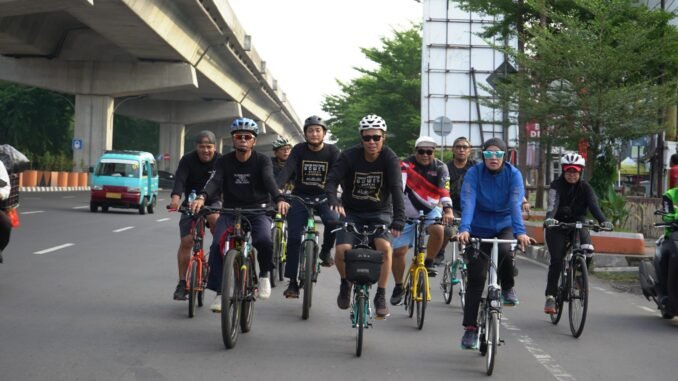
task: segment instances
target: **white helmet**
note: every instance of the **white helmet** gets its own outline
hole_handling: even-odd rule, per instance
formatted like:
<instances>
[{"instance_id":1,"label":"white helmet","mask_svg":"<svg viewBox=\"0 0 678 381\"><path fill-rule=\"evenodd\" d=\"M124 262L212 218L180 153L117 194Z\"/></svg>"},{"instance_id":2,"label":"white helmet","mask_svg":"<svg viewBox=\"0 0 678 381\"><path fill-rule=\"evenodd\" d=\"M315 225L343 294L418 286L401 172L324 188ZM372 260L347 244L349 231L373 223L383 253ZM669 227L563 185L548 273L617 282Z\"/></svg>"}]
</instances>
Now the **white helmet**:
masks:
<instances>
[{"instance_id":1,"label":"white helmet","mask_svg":"<svg viewBox=\"0 0 678 381\"><path fill-rule=\"evenodd\" d=\"M567 153L561 157L560 162L561 166L577 166L583 168L585 167L585 161L583 157L579 154L577 153Z\"/></svg>"},{"instance_id":2,"label":"white helmet","mask_svg":"<svg viewBox=\"0 0 678 381\"><path fill-rule=\"evenodd\" d=\"M369 114L361 119L359 126L359 132L368 129L379 129L385 132L387 131L387 126L385 120L381 117L375 114Z\"/></svg>"},{"instance_id":3,"label":"white helmet","mask_svg":"<svg viewBox=\"0 0 678 381\"><path fill-rule=\"evenodd\" d=\"M428 136L421 136L416 140L415 144L415 148L422 146L433 147L437 147L437 145L436 141L432 138Z\"/></svg>"}]
</instances>

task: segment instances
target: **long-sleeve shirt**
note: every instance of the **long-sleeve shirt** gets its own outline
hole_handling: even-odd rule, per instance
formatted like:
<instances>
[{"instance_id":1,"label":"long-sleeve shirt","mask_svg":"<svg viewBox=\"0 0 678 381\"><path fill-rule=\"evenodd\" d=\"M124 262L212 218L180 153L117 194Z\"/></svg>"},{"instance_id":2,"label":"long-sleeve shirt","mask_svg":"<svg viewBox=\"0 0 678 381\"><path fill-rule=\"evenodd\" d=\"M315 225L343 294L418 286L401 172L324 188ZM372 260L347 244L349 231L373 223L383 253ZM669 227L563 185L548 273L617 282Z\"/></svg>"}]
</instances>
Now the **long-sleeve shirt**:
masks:
<instances>
[{"instance_id":1,"label":"long-sleeve shirt","mask_svg":"<svg viewBox=\"0 0 678 381\"><path fill-rule=\"evenodd\" d=\"M586 182L581 180L573 184L568 183L562 175L551 183L548 195L548 204L545 218L554 218L558 221L567 222L585 221L587 210L590 210L593 216L601 223L607 220L606 219L599 207L595 193L590 185Z\"/></svg>"},{"instance_id":2,"label":"long-sleeve shirt","mask_svg":"<svg viewBox=\"0 0 678 381\"><path fill-rule=\"evenodd\" d=\"M292 193L298 195L316 196L325 193L325 186L331 167L337 162L340 153L338 148L331 144L324 144L324 147L319 151L313 151L309 149L307 143L303 142L294 146L282 170L277 174L276 179L279 189L292 178L294 178L294 185Z\"/></svg>"},{"instance_id":3,"label":"long-sleeve shirt","mask_svg":"<svg viewBox=\"0 0 678 381\"><path fill-rule=\"evenodd\" d=\"M495 174L491 171L481 162L471 167L465 175L461 193L462 213L462 219L459 232L469 232L473 235L483 238L492 238L510 226L515 237L527 233L522 218L521 203L524 196L524 189L522 176L517 168L508 163L504 163L502 167Z\"/></svg>"},{"instance_id":4,"label":"long-sleeve shirt","mask_svg":"<svg viewBox=\"0 0 678 381\"><path fill-rule=\"evenodd\" d=\"M331 205L342 205L348 213L352 212L361 213L393 213L393 226L404 227L405 217L402 182L399 159L389 147L384 147L375 161L370 162L365 159L364 150L361 145L342 151L335 166L332 167L325 188ZM337 188L339 184L343 188L341 203L337 197Z\"/></svg>"},{"instance_id":5,"label":"long-sleeve shirt","mask_svg":"<svg viewBox=\"0 0 678 381\"><path fill-rule=\"evenodd\" d=\"M202 190L208 180L214 172L214 166L221 154L215 153L214 157L208 162L202 162L195 150L184 155L180 160L175 175L174 186L170 196L177 195L184 198L184 204L187 204L187 199L192 190L198 191ZM206 205L210 205L219 200L218 195L212 194L206 201Z\"/></svg>"},{"instance_id":6,"label":"long-sleeve shirt","mask_svg":"<svg viewBox=\"0 0 678 381\"><path fill-rule=\"evenodd\" d=\"M435 159L425 166L417 162L415 157L411 156L401 162L401 167L402 175L405 186L405 196L404 200L406 213L407 217L417 218L420 210L426 214L439 205L452 206L449 190L450 184L448 170L446 165L442 161Z\"/></svg>"},{"instance_id":7,"label":"long-sleeve shirt","mask_svg":"<svg viewBox=\"0 0 678 381\"><path fill-rule=\"evenodd\" d=\"M216 194L222 194L224 208L260 208L264 204L269 204L272 198L277 201L282 197L279 192L273 176L272 165L270 158L253 150L249 159L241 163L236 157L236 151L227 154L218 159L215 165L215 172L205 185L200 194L205 194L208 198Z\"/></svg>"}]
</instances>

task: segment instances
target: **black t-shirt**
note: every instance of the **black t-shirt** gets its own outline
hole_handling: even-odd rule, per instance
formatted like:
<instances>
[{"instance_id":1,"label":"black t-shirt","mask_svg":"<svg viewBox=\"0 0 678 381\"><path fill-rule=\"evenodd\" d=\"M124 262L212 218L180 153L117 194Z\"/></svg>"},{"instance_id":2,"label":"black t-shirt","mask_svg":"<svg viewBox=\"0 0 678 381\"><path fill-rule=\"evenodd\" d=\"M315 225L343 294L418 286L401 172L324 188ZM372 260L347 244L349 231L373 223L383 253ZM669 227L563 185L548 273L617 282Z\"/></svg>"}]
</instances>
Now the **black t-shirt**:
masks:
<instances>
[{"instance_id":1,"label":"black t-shirt","mask_svg":"<svg viewBox=\"0 0 678 381\"><path fill-rule=\"evenodd\" d=\"M340 153L338 148L331 144L324 144L324 148L317 152L309 149L308 144L304 142L294 146L286 162L284 167L276 177L277 185L280 188L294 176L294 183L293 194L314 196L325 193L325 186L329 172L333 165L337 162Z\"/></svg>"},{"instance_id":2,"label":"black t-shirt","mask_svg":"<svg viewBox=\"0 0 678 381\"><path fill-rule=\"evenodd\" d=\"M247 161L241 163L236 157L236 152L234 151L223 156L216 162L214 175L209 180L200 193L207 194L208 198L212 195L221 193L223 197L223 206L227 208L258 208L271 202L271 196L275 201L281 197L274 180L271 159L265 155L254 151Z\"/></svg>"},{"instance_id":3,"label":"black t-shirt","mask_svg":"<svg viewBox=\"0 0 678 381\"><path fill-rule=\"evenodd\" d=\"M201 191L214 172L214 167L216 162L222 155L216 152L211 162L202 162L199 157L197 151L193 151L186 154L180 159L175 175L174 186L171 195L184 196L184 205L188 203L186 200L193 189L197 192ZM206 201L206 205L210 205L214 202L219 200L218 195L212 195Z\"/></svg>"},{"instance_id":4,"label":"black t-shirt","mask_svg":"<svg viewBox=\"0 0 678 381\"><path fill-rule=\"evenodd\" d=\"M476 163L472 160L468 160L465 166L461 168L457 168L454 164L452 159L451 161L447 163L450 179L450 195L452 200L453 210L458 213L461 211L461 203L460 199L461 189L463 182L464 176L468 170L470 168Z\"/></svg>"}]
</instances>

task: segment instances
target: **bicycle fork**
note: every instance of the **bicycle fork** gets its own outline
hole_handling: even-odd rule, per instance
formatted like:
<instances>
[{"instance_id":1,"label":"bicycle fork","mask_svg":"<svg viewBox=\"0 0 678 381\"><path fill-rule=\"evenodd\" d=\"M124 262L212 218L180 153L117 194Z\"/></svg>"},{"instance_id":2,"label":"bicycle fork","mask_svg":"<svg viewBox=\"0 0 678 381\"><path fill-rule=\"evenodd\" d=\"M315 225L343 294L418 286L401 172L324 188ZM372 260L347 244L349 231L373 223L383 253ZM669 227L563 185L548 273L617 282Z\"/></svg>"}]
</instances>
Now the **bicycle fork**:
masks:
<instances>
[{"instance_id":1,"label":"bicycle fork","mask_svg":"<svg viewBox=\"0 0 678 381\"><path fill-rule=\"evenodd\" d=\"M410 270L410 274L412 281L412 288L411 292L415 301L420 302L423 300L419 295L418 289L419 285L419 278L423 272L424 280L424 285L426 289L426 301L430 301L431 297L427 270L425 264L426 252L419 252L416 256L416 266L412 266Z\"/></svg>"},{"instance_id":2,"label":"bicycle fork","mask_svg":"<svg viewBox=\"0 0 678 381\"><path fill-rule=\"evenodd\" d=\"M353 302L351 308L350 317L353 329L358 327L358 303L364 303L366 308L363 308L364 314L363 318L364 326L363 328L370 328L373 324L374 312L372 303L369 299L369 295L366 290L368 286L364 285L354 285L355 289L353 293Z\"/></svg>"}]
</instances>

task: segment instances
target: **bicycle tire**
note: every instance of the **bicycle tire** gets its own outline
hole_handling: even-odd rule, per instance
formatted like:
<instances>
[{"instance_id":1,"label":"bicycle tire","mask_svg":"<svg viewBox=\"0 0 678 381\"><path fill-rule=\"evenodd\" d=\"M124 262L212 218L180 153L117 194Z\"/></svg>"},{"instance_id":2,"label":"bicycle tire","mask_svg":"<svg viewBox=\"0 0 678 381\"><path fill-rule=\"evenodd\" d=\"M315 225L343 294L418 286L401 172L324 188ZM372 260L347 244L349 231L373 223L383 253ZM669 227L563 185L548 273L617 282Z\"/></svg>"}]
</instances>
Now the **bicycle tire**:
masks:
<instances>
[{"instance_id":1,"label":"bicycle tire","mask_svg":"<svg viewBox=\"0 0 678 381\"><path fill-rule=\"evenodd\" d=\"M417 313L417 327L420 331L423 328L427 303L428 275L426 270L419 269L418 271L416 307Z\"/></svg>"},{"instance_id":2,"label":"bicycle tire","mask_svg":"<svg viewBox=\"0 0 678 381\"><path fill-rule=\"evenodd\" d=\"M283 279L280 275L281 271L281 254L280 252L282 248L281 237L281 233L279 228L275 227L272 230L273 252L273 265L276 270L276 275L272 274L270 279L271 287L275 287L276 281L283 281Z\"/></svg>"},{"instance_id":3,"label":"bicycle tire","mask_svg":"<svg viewBox=\"0 0 678 381\"><path fill-rule=\"evenodd\" d=\"M302 310L302 319L307 320L309 317L312 303L313 285L313 274L315 270L314 261L315 263L315 243L309 240L304 242L303 253L302 251L304 265L304 269L303 290L304 290Z\"/></svg>"},{"instance_id":4,"label":"bicycle tire","mask_svg":"<svg viewBox=\"0 0 678 381\"><path fill-rule=\"evenodd\" d=\"M571 291L569 303L569 313L570 327L573 337L578 338L582 334L586 321L588 305L588 274L585 259L582 257L577 257L574 261L570 279ZM580 281L576 281L579 276Z\"/></svg>"},{"instance_id":5,"label":"bicycle tire","mask_svg":"<svg viewBox=\"0 0 678 381\"><path fill-rule=\"evenodd\" d=\"M209 273L209 267L206 261L203 263L201 275L201 280L200 289L198 293L198 307L202 307L204 304L204 292L206 288L207 284L207 281Z\"/></svg>"},{"instance_id":6,"label":"bicycle tire","mask_svg":"<svg viewBox=\"0 0 678 381\"><path fill-rule=\"evenodd\" d=\"M195 315L197 301L198 295L198 261L191 261L191 265L189 275L188 284L189 288L188 299L188 317L192 319Z\"/></svg>"},{"instance_id":7,"label":"bicycle tire","mask_svg":"<svg viewBox=\"0 0 678 381\"><path fill-rule=\"evenodd\" d=\"M498 354L499 338L499 315L497 311L490 311L488 319L487 334L487 342L486 365L486 373L488 376L492 375L494 368L496 358Z\"/></svg>"},{"instance_id":8,"label":"bicycle tire","mask_svg":"<svg viewBox=\"0 0 678 381\"><path fill-rule=\"evenodd\" d=\"M224 256L222 279L221 300L222 304L221 317L221 323L222 339L226 348L231 350L237 343L239 330L238 328L241 310L240 279L240 253L236 250L229 250Z\"/></svg>"},{"instance_id":9,"label":"bicycle tire","mask_svg":"<svg viewBox=\"0 0 678 381\"><path fill-rule=\"evenodd\" d=\"M459 290L458 295L459 293L460 299L460 305L462 309L465 308L465 303L466 287L468 278L466 269L464 264L463 263L458 266L458 267L459 273L459 280L460 282L458 286ZM459 267L459 266L463 266L465 267L459 268Z\"/></svg>"},{"instance_id":10,"label":"bicycle tire","mask_svg":"<svg viewBox=\"0 0 678 381\"><path fill-rule=\"evenodd\" d=\"M445 263L445 267L441 281L441 286L443 297L444 303L449 305L451 302L453 297L453 293L454 287L451 281L452 277L451 267L454 265L450 262Z\"/></svg>"},{"instance_id":11,"label":"bicycle tire","mask_svg":"<svg viewBox=\"0 0 678 381\"><path fill-rule=\"evenodd\" d=\"M413 286L413 282L412 277L409 273L405 284L406 286L405 300L404 304L409 318L412 318L414 313L414 303Z\"/></svg>"},{"instance_id":12,"label":"bicycle tire","mask_svg":"<svg viewBox=\"0 0 678 381\"><path fill-rule=\"evenodd\" d=\"M358 296L356 299L356 307L357 311L356 322L356 326L357 330L356 335L356 356L360 357L362 353L365 319L365 296Z\"/></svg>"},{"instance_id":13,"label":"bicycle tire","mask_svg":"<svg viewBox=\"0 0 678 381\"><path fill-rule=\"evenodd\" d=\"M563 264L563 270L562 270L559 278L559 282L555 298L556 306L556 314L551 314L550 317L552 324L557 325L562 317L564 302L565 302L566 296L569 291L568 280L570 279L564 274L565 264Z\"/></svg>"},{"instance_id":14,"label":"bicycle tire","mask_svg":"<svg viewBox=\"0 0 678 381\"><path fill-rule=\"evenodd\" d=\"M486 300L481 298L481 302L479 308L478 323L479 345L479 351L482 356L486 356L488 344L487 337L487 313Z\"/></svg>"},{"instance_id":15,"label":"bicycle tire","mask_svg":"<svg viewBox=\"0 0 678 381\"><path fill-rule=\"evenodd\" d=\"M242 304L242 310L240 320L241 332L246 333L250 331L254 320L254 293L255 288L254 284L255 276L255 263L253 253L253 251L248 258L248 264L247 268L241 270L241 280L243 276L245 280L241 293L243 297Z\"/></svg>"}]
</instances>

